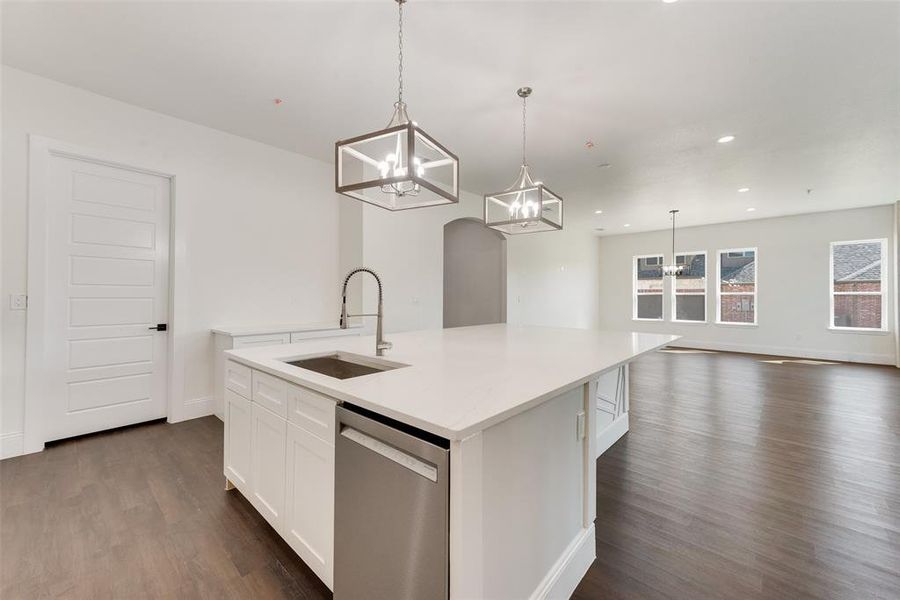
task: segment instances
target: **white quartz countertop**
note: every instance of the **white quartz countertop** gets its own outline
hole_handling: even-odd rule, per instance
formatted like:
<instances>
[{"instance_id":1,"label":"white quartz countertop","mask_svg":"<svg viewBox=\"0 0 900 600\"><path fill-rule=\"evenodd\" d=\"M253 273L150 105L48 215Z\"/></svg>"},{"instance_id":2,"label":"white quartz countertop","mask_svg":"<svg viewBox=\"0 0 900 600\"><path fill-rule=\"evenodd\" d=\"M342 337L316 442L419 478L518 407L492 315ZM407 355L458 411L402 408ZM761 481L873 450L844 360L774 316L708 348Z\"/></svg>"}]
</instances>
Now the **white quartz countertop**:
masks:
<instances>
[{"instance_id":1,"label":"white quartz countertop","mask_svg":"<svg viewBox=\"0 0 900 600\"><path fill-rule=\"evenodd\" d=\"M319 323L315 324L305 323L296 323L260 325L228 326L219 327L211 329L212 333L231 336L260 335L277 333L298 332L324 331L335 329L339 329L339 323ZM361 325L351 325L347 328L354 329L360 329Z\"/></svg>"},{"instance_id":2,"label":"white quartz countertop","mask_svg":"<svg viewBox=\"0 0 900 600\"><path fill-rule=\"evenodd\" d=\"M343 401L350 402L449 439L463 439L588 381L641 355L653 351L678 339L675 335L596 330L514 326L501 324L392 334L385 337L395 345L382 358L410 366L349 379L341 380L289 365L281 361L339 351L374 357L375 339L371 336L316 339L292 344L226 351L228 358Z\"/></svg>"}]
</instances>

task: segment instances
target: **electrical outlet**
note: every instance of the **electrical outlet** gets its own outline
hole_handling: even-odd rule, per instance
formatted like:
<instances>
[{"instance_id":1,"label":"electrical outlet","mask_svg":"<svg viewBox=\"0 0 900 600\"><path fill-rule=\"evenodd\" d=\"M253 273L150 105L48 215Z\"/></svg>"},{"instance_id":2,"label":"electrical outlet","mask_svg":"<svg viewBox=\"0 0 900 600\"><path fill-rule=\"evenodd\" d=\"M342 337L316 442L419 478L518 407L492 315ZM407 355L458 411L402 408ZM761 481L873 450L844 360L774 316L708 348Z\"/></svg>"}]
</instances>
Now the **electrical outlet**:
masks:
<instances>
[{"instance_id":1,"label":"electrical outlet","mask_svg":"<svg viewBox=\"0 0 900 600\"><path fill-rule=\"evenodd\" d=\"M26 310L27 306L27 294L11 294L9 297L9 306L10 310Z\"/></svg>"},{"instance_id":2,"label":"electrical outlet","mask_svg":"<svg viewBox=\"0 0 900 600\"><path fill-rule=\"evenodd\" d=\"M580 440L584 439L585 435L585 426L586 428L585 413L583 412L578 412L576 419L576 439Z\"/></svg>"}]
</instances>

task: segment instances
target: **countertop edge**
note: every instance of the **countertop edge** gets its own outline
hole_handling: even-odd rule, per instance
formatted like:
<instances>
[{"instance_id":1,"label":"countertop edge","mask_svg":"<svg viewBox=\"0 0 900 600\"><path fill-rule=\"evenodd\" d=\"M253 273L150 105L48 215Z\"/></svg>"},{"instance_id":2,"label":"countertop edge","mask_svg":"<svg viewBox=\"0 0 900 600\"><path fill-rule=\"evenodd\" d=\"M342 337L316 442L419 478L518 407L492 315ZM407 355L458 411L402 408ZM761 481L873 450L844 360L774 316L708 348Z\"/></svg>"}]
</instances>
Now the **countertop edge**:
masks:
<instances>
[{"instance_id":1,"label":"countertop edge","mask_svg":"<svg viewBox=\"0 0 900 600\"><path fill-rule=\"evenodd\" d=\"M561 387L551 390L471 425L458 429L451 429L387 407L360 397L340 391L318 382L289 373L278 367L278 360L252 359L235 354L235 350L224 351L228 359L322 394L339 401L348 402L379 413L453 441L462 440L537 406L550 399L583 385L605 373L631 362L639 357L659 349L683 337L671 335L669 340L651 346L618 362L597 369ZM276 363L272 367L268 362Z\"/></svg>"},{"instance_id":2,"label":"countertop edge","mask_svg":"<svg viewBox=\"0 0 900 600\"><path fill-rule=\"evenodd\" d=\"M211 333L220 335L224 335L234 337L271 334L278 333L306 332L336 330L341 329L339 324L274 324L258 327L246 326L218 327L210 328ZM345 329L362 330L362 325L350 325Z\"/></svg>"}]
</instances>

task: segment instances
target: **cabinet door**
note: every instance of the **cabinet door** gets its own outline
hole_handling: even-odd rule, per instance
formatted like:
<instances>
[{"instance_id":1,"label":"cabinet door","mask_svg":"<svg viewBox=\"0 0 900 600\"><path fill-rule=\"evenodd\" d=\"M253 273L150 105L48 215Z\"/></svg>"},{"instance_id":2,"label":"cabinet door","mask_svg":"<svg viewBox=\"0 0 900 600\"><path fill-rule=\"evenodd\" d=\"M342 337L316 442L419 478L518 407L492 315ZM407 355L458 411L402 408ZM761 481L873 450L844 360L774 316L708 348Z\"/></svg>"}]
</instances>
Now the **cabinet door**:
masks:
<instances>
[{"instance_id":1,"label":"cabinet door","mask_svg":"<svg viewBox=\"0 0 900 600\"><path fill-rule=\"evenodd\" d=\"M225 437L224 452L224 468L225 476L246 495L250 492L251 471L251 401L230 390L226 390L224 408Z\"/></svg>"},{"instance_id":2,"label":"cabinet door","mask_svg":"<svg viewBox=\"0 0 900 600\"><path fill-rule=\"evenodd\" d=\"M288 423L287 460L287 502L285 514L284 535L293 549L329 588L333 589L334 491L334 447L292 423Z\"/></svg>"},{"instance_id":3,"label":"cabinet door","mask_svg":"<svg viewBox=\"0 0 900 600\"><path fill-rule=\"evenodd\" d=\"M252 486L251 502L257 510L279 532L283 518L285 478L286 420L255 403L251 403L252 407L251 419L252 423L252 464L251 468Z\"/></svg>"}]
</instances>

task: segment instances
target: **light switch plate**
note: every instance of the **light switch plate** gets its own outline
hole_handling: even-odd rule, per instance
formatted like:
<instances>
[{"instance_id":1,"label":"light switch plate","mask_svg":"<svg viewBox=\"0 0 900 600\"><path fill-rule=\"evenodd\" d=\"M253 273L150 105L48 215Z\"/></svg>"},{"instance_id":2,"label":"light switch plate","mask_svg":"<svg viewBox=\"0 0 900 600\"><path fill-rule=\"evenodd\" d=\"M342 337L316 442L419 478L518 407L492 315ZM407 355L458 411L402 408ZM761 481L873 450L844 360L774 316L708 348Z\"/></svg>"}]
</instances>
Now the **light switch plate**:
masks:
<instances>
[{"instance_id":1,"label":"light switch plate","mask_svg":"<svg viewBox=\"0 0 900 600\"><path fill-rule=\"evenodd\" d=\"M27 294L11 294L9 297L9 306L10 310L26 310L27 306Z\"/></svg>"}]
</instances>

